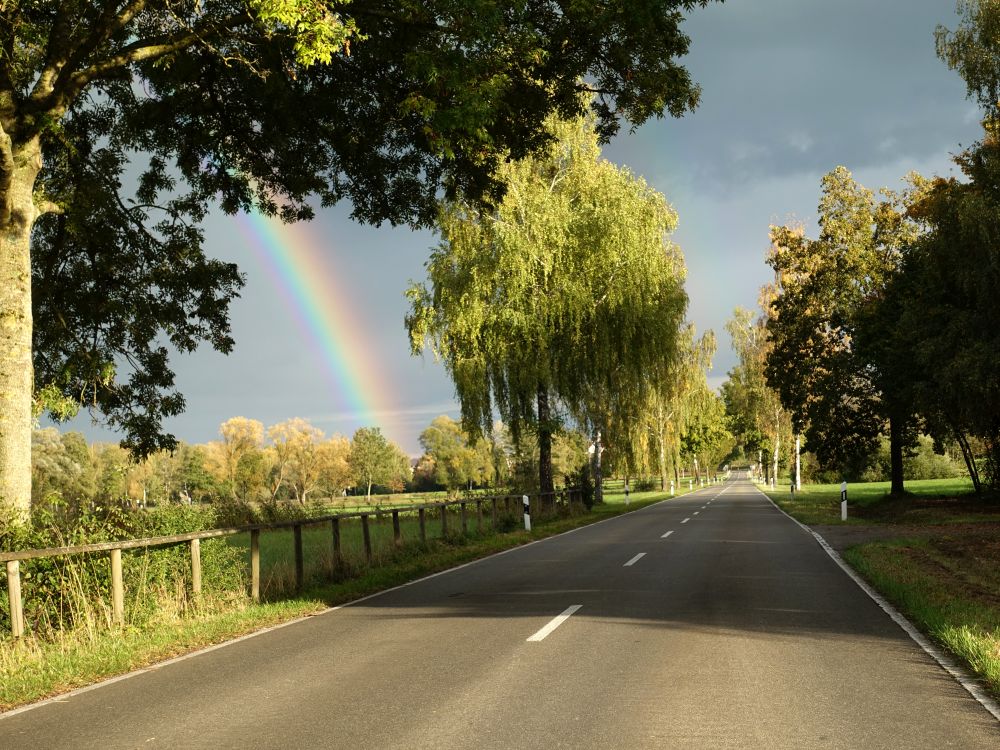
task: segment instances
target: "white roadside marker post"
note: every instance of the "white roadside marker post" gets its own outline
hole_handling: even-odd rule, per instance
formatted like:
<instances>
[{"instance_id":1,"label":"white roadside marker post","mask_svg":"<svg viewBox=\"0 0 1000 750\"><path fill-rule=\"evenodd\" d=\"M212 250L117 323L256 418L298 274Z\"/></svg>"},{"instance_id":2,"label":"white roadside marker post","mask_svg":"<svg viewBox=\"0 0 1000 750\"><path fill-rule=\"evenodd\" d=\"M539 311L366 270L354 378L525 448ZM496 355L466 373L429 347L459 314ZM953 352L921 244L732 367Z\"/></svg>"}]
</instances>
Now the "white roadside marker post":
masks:
<instances>
[{"instance_id":1,"label":"white roadside marker post","mask_svg":"<svg viewBox=\"0 0 1000 750\"><path fill-rule=\"evenodd\" d=\"M522 495L523 509L523 513L525 530L531 532L530 504L530 500L528 495Z\"/></svg>"},{"instance_id":2,"label":"white roadside marker post","mask_svg":"<svg viewBox=\"0 0 1000 750\"><path fill-rule=\"evenodd\" d=\"M624 484L625 504L626 506L630 504L630 490L629 485L627 477Z\"/></svg>"},{"instance_id":3,"label":"white roadside marker post","mask_svg":"<svg viewBox=\"0 0 1000 750\"><path fill-rule=\"evenodd\" d=\"M689 478L689 491L693 490L693 480L690 480Z\"/></svg>"},{"instance_id":4,"label":"white roadside marker post","mask_svg":"<svg viewBox=\"0 0 1000 750\"><path fill-rule=\"evenodd\" d=\"M670 495L673 496L675 495L675 491L674 480L670 480Z\"/></svg>"},{"instance_id":5,"label":"white roadside marker post","mask_svg":"<svg viewBox=\"0 0 1000 750\"><path fill-rule=\"evenodd\" d=\"M846 481L841 483L841 520L846 522L847 518L847 485Z\"/></svg>"}]
</instances>

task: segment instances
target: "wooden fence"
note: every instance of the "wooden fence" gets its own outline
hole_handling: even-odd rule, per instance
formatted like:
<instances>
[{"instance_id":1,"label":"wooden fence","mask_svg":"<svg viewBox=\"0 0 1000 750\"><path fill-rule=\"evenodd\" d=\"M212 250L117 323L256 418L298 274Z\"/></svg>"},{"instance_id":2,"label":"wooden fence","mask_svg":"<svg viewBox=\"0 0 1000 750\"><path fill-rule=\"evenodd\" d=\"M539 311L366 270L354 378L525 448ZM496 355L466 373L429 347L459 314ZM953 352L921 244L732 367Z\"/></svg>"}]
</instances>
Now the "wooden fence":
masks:
<instances>
[{"instance_id":1,"label":"wooden fence","mask_svg":"<svg viewBox=\"0 0 1000 750\"><path fill-rule=\"evenodd\" d=\"M22 638L25 628L21 587L20 561L36 559L109 552L113 620L117 625L124 622L124 584L122 572L122 550L190 545L191 595L196 598L202 593L200 540L250 533L249 565L250 569L249 594L256 601L260 599L260 535L262 531L292 529L293 535L296 588L301 589L304 582L305 564L302 539L302 527L330 524L332 557L331 576L343 562L341 543L341 522L346 519L360 519L366 561L372 562L373 552L369 521L371 517L392 516L393 542L396 547L403 545L399 514L417 514L419 521L419 536L422 543L427 541L428 512L437 513L443 537L448 534L450 509L458 506L462 534L468 533L468 505L475 505L477 528L482 529L484 505L488 505L493 528L497 527L501 506L506 515L520 515L523 495L506 495L442 501L424 504L339 513L290 521L215 529L167 536L52 548L0 552L0 562L6 563L7 582L12 636ZM577 490L569 489L556 492L529 496L531 516L536 519L545 507L554 511L560 504L570 511L582 501ZM542 502L551 497L551 503Z\"/></svg>"}]
</instances>

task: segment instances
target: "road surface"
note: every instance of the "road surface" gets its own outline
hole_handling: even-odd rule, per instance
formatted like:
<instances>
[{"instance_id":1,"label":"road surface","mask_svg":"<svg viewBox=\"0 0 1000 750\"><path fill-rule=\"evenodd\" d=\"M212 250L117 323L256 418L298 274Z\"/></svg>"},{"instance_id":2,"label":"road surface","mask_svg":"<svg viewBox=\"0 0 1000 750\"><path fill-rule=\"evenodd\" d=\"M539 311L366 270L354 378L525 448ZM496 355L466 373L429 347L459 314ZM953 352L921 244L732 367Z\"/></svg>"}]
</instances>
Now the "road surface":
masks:
<instances>
[{"instance_id":1,"label":"road surface","mask_svg":"<svg viewBox=\"0 0 1000 750\"><path fill-rule=\"evenodd\" d=\"M316 617L1 719L0 748L102 748L645 748L1000 748L1000 724L906 636L800 527L777 510L748 482L736 480L512 551Z\"/></svg>"}]
</instances>

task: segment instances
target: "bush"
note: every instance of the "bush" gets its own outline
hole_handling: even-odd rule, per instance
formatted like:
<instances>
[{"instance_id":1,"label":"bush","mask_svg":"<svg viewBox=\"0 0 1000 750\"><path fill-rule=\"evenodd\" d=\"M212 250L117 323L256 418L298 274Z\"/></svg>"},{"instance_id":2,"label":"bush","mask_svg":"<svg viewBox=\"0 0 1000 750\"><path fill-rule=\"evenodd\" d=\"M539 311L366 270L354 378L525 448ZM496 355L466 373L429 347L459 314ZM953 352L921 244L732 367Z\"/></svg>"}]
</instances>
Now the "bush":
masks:
<instances>
[{"instance_id":1,"label":"bush","mask_svg":"<svg viewBox=\"0 0 1000 750\"><path fill-rule=\"evenodd\" d=\"M127 539L173 535L217 527L217 517L214 508L186 505L165 505L146 511L118 505L85 505L70 509L56 497L34 507L28 524L6 523L0 546L5 551L82 545ZM46 630L104 625L111 623L111 579L108 553L92 553L21 561L22 595L26 625ZM163 611L183 611L188 605L187 591L190 585L190 557L187 545L122 551L123 574L126 596L127 623L138 626ZM201 546L202 579L204 591L241 591L245 564L239 551L219 540L205 540ZM0 628L10 630L9 601L4 596L0 602Z\"/></svg>"}]
</instances>

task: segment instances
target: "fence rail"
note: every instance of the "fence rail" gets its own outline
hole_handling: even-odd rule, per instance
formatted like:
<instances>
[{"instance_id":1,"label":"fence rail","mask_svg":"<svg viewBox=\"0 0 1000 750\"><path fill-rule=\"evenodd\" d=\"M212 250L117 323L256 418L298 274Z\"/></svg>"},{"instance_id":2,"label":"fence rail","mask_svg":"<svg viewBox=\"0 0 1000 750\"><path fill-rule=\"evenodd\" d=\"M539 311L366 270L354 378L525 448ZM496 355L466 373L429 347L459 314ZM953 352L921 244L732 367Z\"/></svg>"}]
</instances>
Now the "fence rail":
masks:
<instances>
[{"instance_id":1,"label":"fence rail","mask_svg":"<svg viewBox=\"0 0 1000 750\"><path fill-rule=\"evenodd\" d=\"M467 505L476 505L477 528L482 529L484 502L489 504L493 525L496 529L502 501L506 515L517 514L523 495L501 495L495 496L473 497L359 511L343 512L287 521L222 528L174 535L88 544L84 545L0 552L0 561L6 564L7 583L12 636L22 638L25 628L21 586L20 561L108 552L111 572L112 618L116 624L124 623L124 587L121 551L189 544L191 564L191 595L197 598L201 592L201 540L250 533L250 570L249 593L256 602L260 597L260 531L293 530L296 588L302 589L305 564L302 539L302 528L327 524L331 525L332 563L334 570L343 563L340 522L347 519L359 519L361 523L365 557L368 562L372 562L373 552L369 522L370 517L392 516L393 544L398 547L403 545L399 514L417 514L419 521L419 536L422 543L426 542L427 510L438 510L443 536L448 534L449 509L459 505L462 534L468 533ZM576 502L583 503L579 491L569 488L561 491L529 495L529 506L532 517L539 513L544 499L551 498L553 507L562 502L571 509Z\"/></svg>"}]
</instances>

